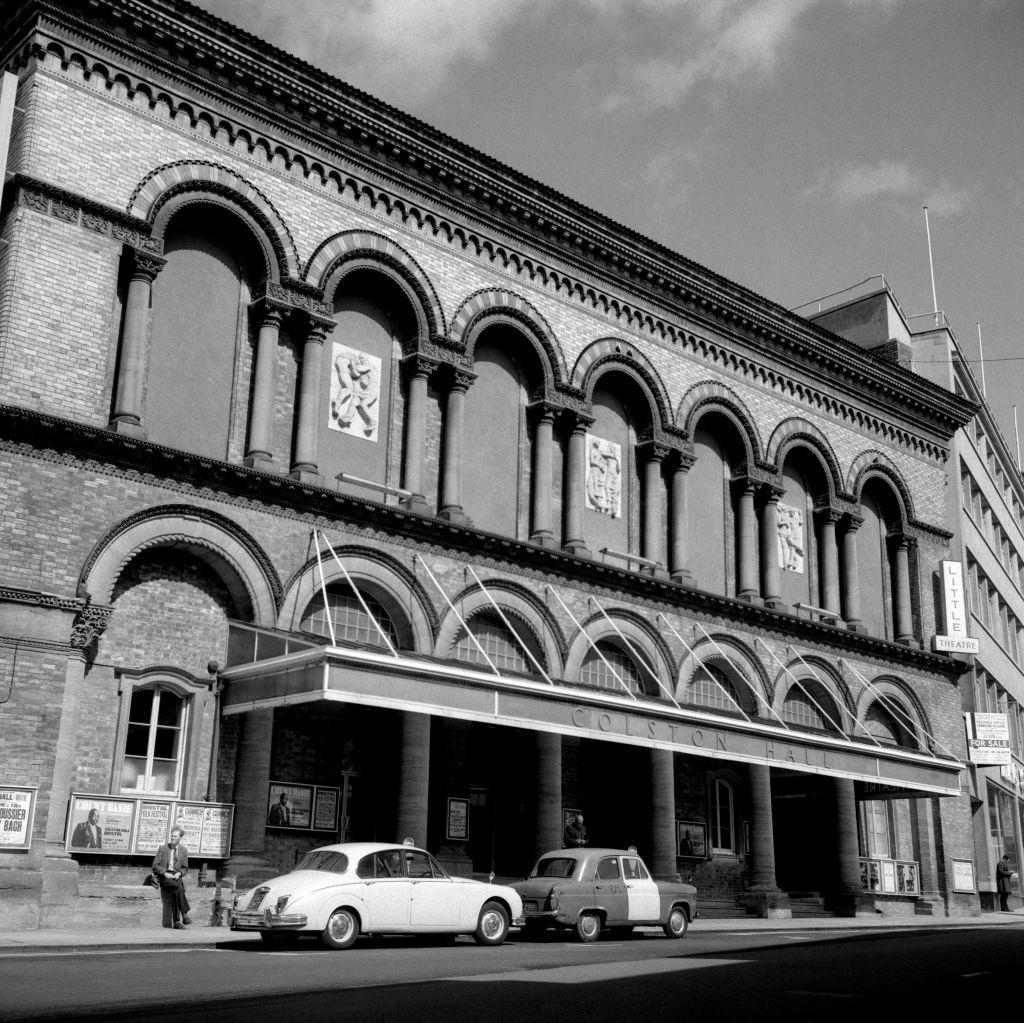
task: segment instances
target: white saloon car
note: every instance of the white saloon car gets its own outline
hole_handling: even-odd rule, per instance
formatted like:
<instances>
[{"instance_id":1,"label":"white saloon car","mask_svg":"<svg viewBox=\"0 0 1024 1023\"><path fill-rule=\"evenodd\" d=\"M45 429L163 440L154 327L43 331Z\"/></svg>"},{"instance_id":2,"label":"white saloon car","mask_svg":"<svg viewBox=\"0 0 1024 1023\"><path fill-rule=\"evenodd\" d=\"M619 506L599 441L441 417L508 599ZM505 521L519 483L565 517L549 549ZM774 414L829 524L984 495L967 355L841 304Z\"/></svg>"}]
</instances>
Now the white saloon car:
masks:
<instances>
[{"instance_id":1,"label":"white saloon car","mask_svg":"<svg viewBox=\"0 0 1024 1023\"><path fill-rule=\"evenodd\" d=\"M499 945L506 939L510 926L522 924L522 901L514 889L449 875L428 852L410 845L375 843L349 843L325 846L308 852L291 872L262 883L236 897L231 929L259 932L265 942L282 942L303 934L318 936L329 949L348 949L359 935L401 934L450 935L471 934L479 945Z\"/></svg>"}]
</instances>

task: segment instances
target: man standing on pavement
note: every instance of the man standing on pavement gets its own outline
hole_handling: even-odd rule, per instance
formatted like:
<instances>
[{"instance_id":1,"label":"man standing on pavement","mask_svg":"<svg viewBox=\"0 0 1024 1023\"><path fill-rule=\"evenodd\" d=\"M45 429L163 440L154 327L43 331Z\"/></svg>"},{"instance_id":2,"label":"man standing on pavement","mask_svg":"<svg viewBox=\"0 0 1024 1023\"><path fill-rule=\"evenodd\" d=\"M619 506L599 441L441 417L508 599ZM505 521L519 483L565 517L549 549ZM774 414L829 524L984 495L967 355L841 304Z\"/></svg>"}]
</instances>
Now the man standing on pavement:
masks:
<instances>
[{"instance_id":1,"label":"man standing on pavement","mask_svg":"<svg viewBox=\"0 0 1024 1023\"><path fill-rule=\"evenodd\" d=\"M997 889L999 894L1000 904L1000 911L1005 912L1009 912L1008 899L1011 889L1011 880L1013 872L1010 866L1010 856L1005 854L997 865Z\"/></svg>"}]
</instances>

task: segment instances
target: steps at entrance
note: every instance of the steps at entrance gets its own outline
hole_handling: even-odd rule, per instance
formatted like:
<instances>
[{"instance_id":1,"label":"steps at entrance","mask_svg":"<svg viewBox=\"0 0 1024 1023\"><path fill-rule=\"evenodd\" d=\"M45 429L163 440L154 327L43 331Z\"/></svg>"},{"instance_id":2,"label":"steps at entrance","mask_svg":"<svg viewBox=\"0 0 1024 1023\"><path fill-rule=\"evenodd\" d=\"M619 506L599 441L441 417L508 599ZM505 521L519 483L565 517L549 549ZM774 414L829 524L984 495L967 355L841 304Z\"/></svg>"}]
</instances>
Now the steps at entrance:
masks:
<instances>
[{"instance_id":1,"label":"steps at entrance","mask_svg":"<svg viewBox=\"0 0 1024 1023\"><path fill-rule=\"evenodd\" d=\"M698 919L741 919L748 916L747 911L742 907L737 905L734 899L702 899L698 890L697 901Z\"/></svg>"},{"instance_id":2,"label":"steps at entrance","mask_svg":"<svg viewBox=\"0 0 1024 1023\"><path fill-rule=\"evenodd\" d=\"M40 922L40 928L53 927L100 929L107 927L150 927L159 925L162 918L162 905L158 889L139 885L81 884L78 898L67 904L47 907ZM190 888L186 890L191 907L190 917L198 924L208 925L213 922L216 887Z\"/></svg>"},{"instance_id":3,"label":"steps at entrance","mask_svg":"<svg viewBox=\"0 0 1024 1023\"><path fill-rule=\"evenodd\" d=\"M833 917L835 914L825 908L824 900L820 895L805 893L792 893L790 897L790 910L793 918L810 918Z\"/></svg>"}]
</instances>

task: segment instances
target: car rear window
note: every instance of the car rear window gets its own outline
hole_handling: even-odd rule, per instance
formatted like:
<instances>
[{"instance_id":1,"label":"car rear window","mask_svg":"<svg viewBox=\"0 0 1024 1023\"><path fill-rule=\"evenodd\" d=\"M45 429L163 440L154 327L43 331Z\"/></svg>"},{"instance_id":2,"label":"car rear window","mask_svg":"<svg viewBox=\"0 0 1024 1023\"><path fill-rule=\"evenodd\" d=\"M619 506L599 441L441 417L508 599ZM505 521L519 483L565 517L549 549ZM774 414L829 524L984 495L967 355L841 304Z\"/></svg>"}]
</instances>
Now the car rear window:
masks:
<instances>
[{"instance_id":1,"label":"car rear window","mask_svg":"<svg viewBox=\"0 0 1024 1023\"><path fill-rule=\"evenodd\" d=\"M348 868L348 858L344 853L327 850L312 850L305 855L296 866L295 870L311 870L340 873L344 873Z\"/></svg>"},{"instance_id":2,"label":"car rear window","mask_svg":"<svg viewBox=\"0 0 1024 1023\"><path fill-rule=\"evenodd\" d=\"M573 876L578 862L570 857L550 857L539 860L531 876L540 877L569 878Z\"/></svg>"}]
</instances>

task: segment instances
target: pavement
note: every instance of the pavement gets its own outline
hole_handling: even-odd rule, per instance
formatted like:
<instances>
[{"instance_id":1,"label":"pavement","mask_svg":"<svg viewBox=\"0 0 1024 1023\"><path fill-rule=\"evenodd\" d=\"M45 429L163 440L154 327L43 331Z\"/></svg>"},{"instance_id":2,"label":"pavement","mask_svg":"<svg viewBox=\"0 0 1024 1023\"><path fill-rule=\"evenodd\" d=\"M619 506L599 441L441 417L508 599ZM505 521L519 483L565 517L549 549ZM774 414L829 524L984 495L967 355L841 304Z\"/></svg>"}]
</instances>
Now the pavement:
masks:
<instances>
[{"instance_id":1,"label":"pavement","mask_svg":"<svg viewBox=\"0 0 1024 1023\"><path fill-rule=\"evenodd\" d=\"M32 953L36 954L93 951L138 951L157 948L211 948L252 944L263 945L259 935L251 932L233 932L228 927L194 924L182 930L134 926L95 928L49 928L34 930L0 930L0 955ZM691 925L691 934L739 932L817 931L884 930L1004 926L1024 926L1024 908L1008 912L985 913L974 917L886 917L882 916L845 918L821 917L786 919L762 919L754 917L719 919L697 919ZM642 928L657 934L658 928Z\"/></svg>"}]
</instances>

